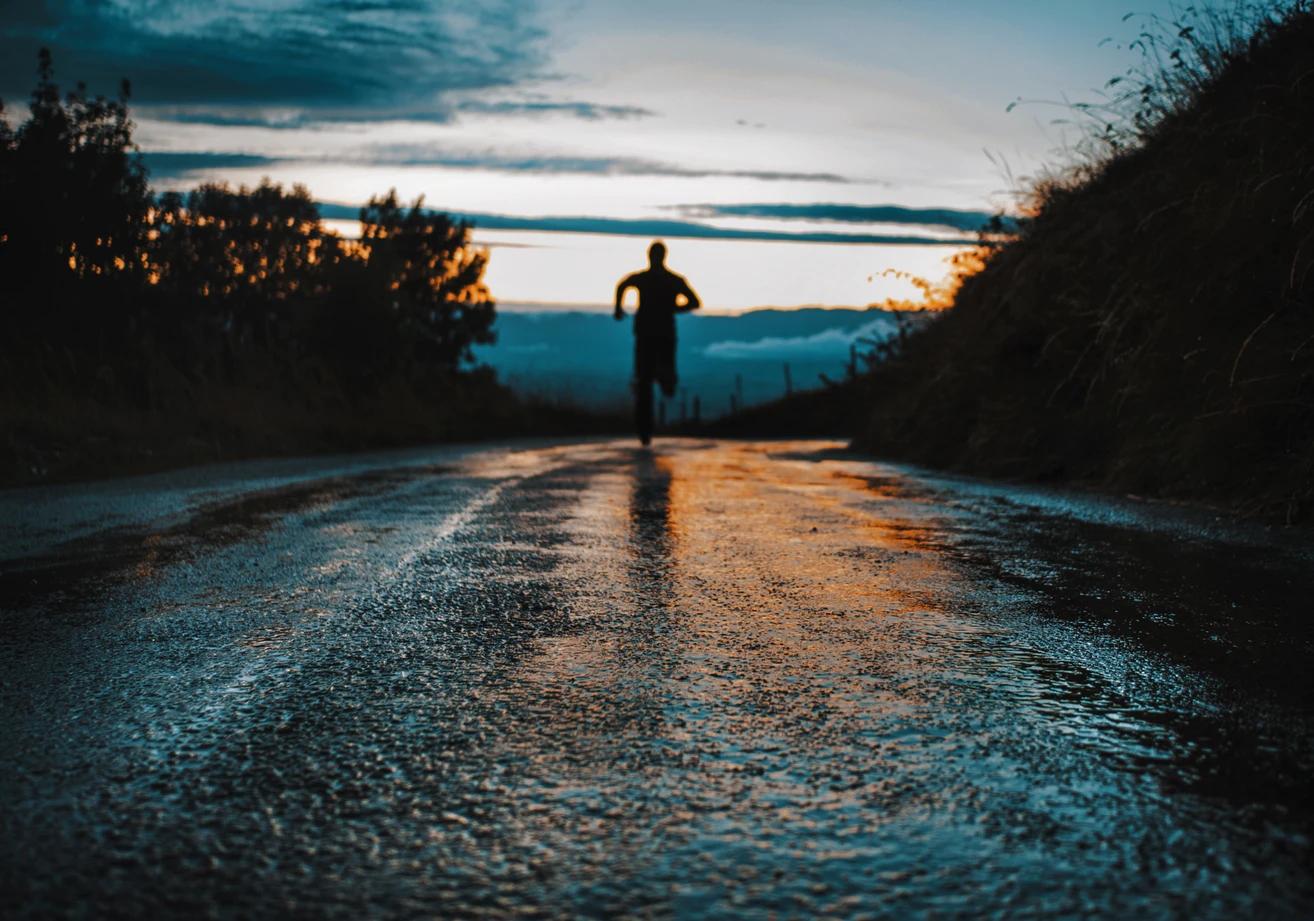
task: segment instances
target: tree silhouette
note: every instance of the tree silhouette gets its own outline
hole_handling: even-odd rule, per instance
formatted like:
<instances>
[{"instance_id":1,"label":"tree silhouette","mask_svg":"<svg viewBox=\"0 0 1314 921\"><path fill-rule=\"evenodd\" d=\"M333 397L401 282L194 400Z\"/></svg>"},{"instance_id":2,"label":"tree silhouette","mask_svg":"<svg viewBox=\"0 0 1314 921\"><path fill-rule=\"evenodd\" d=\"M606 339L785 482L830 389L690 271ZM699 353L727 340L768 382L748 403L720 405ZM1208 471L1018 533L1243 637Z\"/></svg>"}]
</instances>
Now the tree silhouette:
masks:
<instances>
[{"instance_id":1,"label":"tree silhouette","mask_svg":"<svg viewBox=\"0 0 1314 921\"><path fill-rule=\"evenodd\" d=\"M0 284L10 293L10 311L21 310L97 325L111 319L104 312L124 302L116 295L143 270L143 242L150 199L145 172L135 154L127 108L128 84L124 81L119 98L89 97L83 84L62 97L54 81L51 54L43 48L38 57L38 82L30 103L30 118L13 130L6 123L0 136ZM97 304L72 294L70 280L99 288L100 300Z\"/></svg>"},{"instance_id":2,"label":"tree silhouette","mask_svg":"<svg viewBox=\"0 0 1314 921\"><path fill-rule=\"evenodd\" d=\"M221 367L229 380L282 378L285 387L307 367L344 383L350 391L375 390L390 376L403 380L414 390L458 371L473 358L472 345L493 341L494 302L482 281L487 255L471 246L471 225L425 211L421 199L403 209L393 192L371 200L361 211L364 235L356 242L326 230L308 189L263 181L253 188L208 183L190 192L152 195L132 138L126 81L118 99L90 98L82 85L61 97L49 52L41 50L29 119L11 128L0 104L0 290L12 355L68 354L75 369L92 364L102 379L141 379L156 364L172 365L185 380L202 380ZM142 402L152 403L151 386L141 385Z\"/></svg>"},{"instance_id":3,"label":"tree silhouette","mask_svg":"<svg viewBox=\"0 0 1314 921\"><path fill-rule=\"evenodd\" d=\"M472 358L471 345L493 342L494 305L482 279L488 255L470 248L470 224L423 211L423 196L406 209L400 208L394 189L385 196L371 199L359 214L363 227L361 253L378 293L390 302L402 337L413 345L412 359L451 367Z\"/></svg>"},{"instance_id":4,"label":"tree silhouette","mask_svg":"<svg viewBox=\"0 0 1314 921\"><path fill-rule=\"evenodd\" d=\"M394 191L373 199L361 210L363 237L350 239L327 229L307 188L263 181L252 189L210 182L188 192L153 193L133 140L126 81L116 99L89 96L84 86L62 95L49 53L42 50L27 119L12 125L0 106L0 477L62 467L70 454L96 458L150 446L152 456L203 457L238 453L410 443L539 424L486 368L471 367L473 346L493 341L494 302L482 280L488 255L472 246L470 225L425 210L421 200L401 207Z\"/></svg>"}]
</instances>

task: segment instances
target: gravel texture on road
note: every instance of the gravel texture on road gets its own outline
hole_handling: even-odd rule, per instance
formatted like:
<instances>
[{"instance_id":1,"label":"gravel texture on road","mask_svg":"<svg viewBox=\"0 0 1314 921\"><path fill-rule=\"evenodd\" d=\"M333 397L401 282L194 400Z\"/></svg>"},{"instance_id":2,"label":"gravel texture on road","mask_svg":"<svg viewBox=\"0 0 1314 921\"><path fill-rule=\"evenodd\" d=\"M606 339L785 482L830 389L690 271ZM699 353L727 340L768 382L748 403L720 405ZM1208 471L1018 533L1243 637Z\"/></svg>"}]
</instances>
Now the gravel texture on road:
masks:
<instances>
[{"instance_id":1,"label":"gravel texture on road","mask_svg":"<svg viewBox=\"0 0 1314 921\"><path fill-rule=\"evenodd\" d=\"M6 915L114 917L899 916L1308 917L1313 913L1314 627L1314 542L1305 534L1228 521L1203 512L941 476L842 453L835 444L671 441L646 450L620 442L443 449L346 461L237 465L120 481L2 493L8 561L0 565L0 876Z\"/></svg>"}]
</instances>

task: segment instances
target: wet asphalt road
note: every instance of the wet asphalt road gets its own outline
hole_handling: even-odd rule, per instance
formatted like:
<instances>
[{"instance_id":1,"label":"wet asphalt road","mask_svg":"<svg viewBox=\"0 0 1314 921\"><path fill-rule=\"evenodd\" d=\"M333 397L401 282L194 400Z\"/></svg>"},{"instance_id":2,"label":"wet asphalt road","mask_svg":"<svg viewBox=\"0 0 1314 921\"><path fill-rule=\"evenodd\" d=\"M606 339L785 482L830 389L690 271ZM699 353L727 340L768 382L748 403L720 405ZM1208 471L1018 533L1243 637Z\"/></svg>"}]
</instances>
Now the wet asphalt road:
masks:
<instances>
[{"instance_id":1,"label":"wet asphalt road","mask_svg":"<svg viewBox=\"0 0 1314 921\"><path fill-rule=\"evenodd\" d=\"M647 452L622 442L445 449L333 461L235 465L106 483L1 493L0 592L0 881L5 915L442 917L531 915L728 917L898 916L1310 917L1314 910L1314 624L1314 539L1223 520L1206 513L954 479L842 455L830 444L672 442Z\"/></svg>"}]
</instances>

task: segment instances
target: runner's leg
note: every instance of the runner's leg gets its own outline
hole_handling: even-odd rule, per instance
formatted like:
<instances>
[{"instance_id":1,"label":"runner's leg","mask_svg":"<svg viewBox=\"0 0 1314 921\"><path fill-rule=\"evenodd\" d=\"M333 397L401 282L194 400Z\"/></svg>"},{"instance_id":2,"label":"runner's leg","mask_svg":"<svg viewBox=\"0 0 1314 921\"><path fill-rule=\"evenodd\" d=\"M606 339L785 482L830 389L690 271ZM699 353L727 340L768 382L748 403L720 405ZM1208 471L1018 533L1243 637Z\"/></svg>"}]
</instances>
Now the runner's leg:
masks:
<instances>
[{"instance_id":1,"label":"runner's leg","mask_svg":"<svg viewBox=\"0 0 1314 921\"><path fill-rule=\"evenodd\" d=\"M658 348L654 349L654 375L659 384L664 395L668 398L675 397L677 386L677 377L675 361L676 347L675 339L661 339Z\"/></svg>"},{"instance_id":2,"label":"runner's leg","mask_svg":"<svg viewBox=\"0 0 1314 921\"><path fill-rule=\"evenodd\" d=\"M636 342L634 387L635 391L635 421L637 433L644 446L650 443L653 432L653 371L652 350L643 338L637 338Z\"/></svg>"}]
</instances>

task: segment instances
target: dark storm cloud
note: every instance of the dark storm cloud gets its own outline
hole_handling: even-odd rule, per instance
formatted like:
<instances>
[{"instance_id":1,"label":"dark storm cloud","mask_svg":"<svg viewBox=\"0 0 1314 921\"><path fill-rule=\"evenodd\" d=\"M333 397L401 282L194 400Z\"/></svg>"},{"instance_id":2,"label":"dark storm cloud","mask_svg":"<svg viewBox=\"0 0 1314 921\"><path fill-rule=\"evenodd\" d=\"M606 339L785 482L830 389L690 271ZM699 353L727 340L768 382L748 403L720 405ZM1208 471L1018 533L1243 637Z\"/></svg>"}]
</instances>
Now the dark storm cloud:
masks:
<instances>
[{"instance_id":1,"label":"dark storm cloud","mask_svg":"<svg viewBox=\"0 0 1314 921\"><path fill-rule=\"evenodd\" d=\"M135 101L142 105L189 105L220 112L214 117L236 119L265 108L302 109L322 118L385 117L390 113L441 119L451 114L447 93L508 87L535 74L543 62L542 39L533 0L489 0L480 3L416 0L382 3L369 0L289 0L264 6L232 0L35 0L0 0L0 90L9 98L28 93L33 83L37 48L48 45L54 53L57 75L66 83L84 79L93 92L114 93L121 77L131 79Z\"/></svg>"},{"instance_id":2,"label":"dark storm cloud","mask_svg":"<svg viewBox=\"0 0 1314 921\"><path fill-rule=\"evenodd\" d=\"M784 220L802 220L844 223L866 223L907 224L931 227L940 227L960 231L975 231L981 229L993 216L988 212L948 209L917 209L888 205L855 205L824 203L790 204L764 204L700 204L676 206L675 210L691 217L704 218L760 218Z\"/></svg>"}]
</instances>

